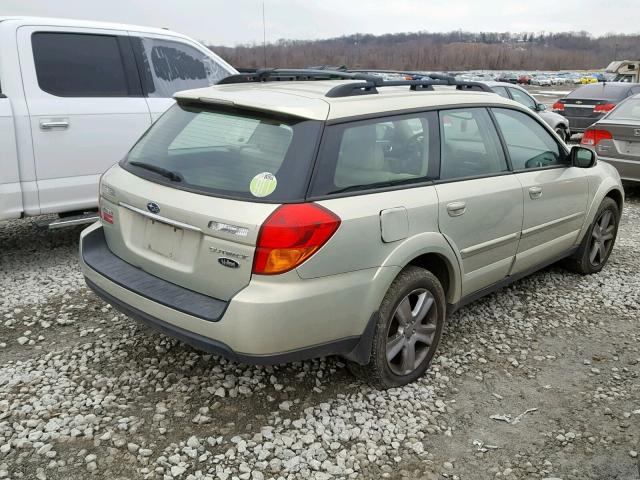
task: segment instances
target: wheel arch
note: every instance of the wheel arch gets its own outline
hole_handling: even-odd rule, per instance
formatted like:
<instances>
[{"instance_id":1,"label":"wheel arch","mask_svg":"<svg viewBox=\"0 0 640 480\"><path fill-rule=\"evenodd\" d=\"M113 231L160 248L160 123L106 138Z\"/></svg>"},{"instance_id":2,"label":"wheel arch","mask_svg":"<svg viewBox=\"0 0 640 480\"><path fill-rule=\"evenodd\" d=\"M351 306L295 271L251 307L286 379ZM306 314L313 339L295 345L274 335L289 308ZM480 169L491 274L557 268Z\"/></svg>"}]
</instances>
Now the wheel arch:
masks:
<instances>
[{"instance_id":1,"label":"wheel arch","mask_svg":"<svg viewBox=\"0 0 640 480\"><path fill-rule=\"evenodd\" d=\"M606 197L613 199L616 203L618 207L620 213L622 212L623 208L624 201L624 197L623 193L619 190L615 188L613 188L607 192L605 196Z\"/></svg>"},{"instance_id":2,"label":"wheel arch","mask_svg":"<svg viewBox=\"0 0 640 480\"><path fill-rule=\"evenodd\" d=\"M584 222L576 243L579 244L583 239L590 226L594 220L599 207L602 202L605 198L610 198L616 202L621 214L624 204L624 192L620 183L615 181L614 177L610 177L601 182L591 200L586 213Z\"/></svg>"},{"instance_id":3,"label":"wheel arch","mask_svg":"<svg viewBox=\"0 0 640 480\"><path fill-rule=\"evenodd\" d=\"M399 267L403 269L410 265L418 266L427 269L437 277L444 289L447 302L454 303L459 300L461 289L461 278L460 261L452 248L443 235L438 232L429 232L414 236L406 240L393 251L385 261L385 265Z\"/></svg>"},{"instance_id":4,"label":"wheel arch","mask_svg":"<svg viewBox=\"0 0 640 480\"><path fill-rule=\"evenodd\" d=\"M447 300L451 297L453 293L452 291L456 281L453 268L448 259L442 255L437 253L429 252L418 256L411 260L405 267L411 265L419 267L429 271L437 277L443 288Z\"/></svg>"}]
</instances>

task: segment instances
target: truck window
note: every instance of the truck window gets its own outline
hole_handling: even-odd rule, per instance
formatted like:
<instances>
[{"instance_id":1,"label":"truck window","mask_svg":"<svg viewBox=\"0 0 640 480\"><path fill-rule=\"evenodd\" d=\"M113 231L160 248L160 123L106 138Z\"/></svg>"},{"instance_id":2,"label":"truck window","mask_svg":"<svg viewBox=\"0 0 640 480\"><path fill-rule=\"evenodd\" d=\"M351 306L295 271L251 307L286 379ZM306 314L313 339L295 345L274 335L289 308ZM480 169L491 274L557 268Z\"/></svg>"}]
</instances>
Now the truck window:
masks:
<instances>
[{"instance_id":1,"label":"truck window","mask_svg":"<svg viewBox=\"0 0 640 480\"><path fill-rule=\"evenodd\" d=\"M124 65L118 42L117 36L70 33L46 32L37 32L32 35L32 46L38 84L42 90L53 95L64 97L128 97L130 92Z\"/></svg>"},{"instance_id":2,"label":"truck window","mask_svg":"<svg viewBox=\"0 0 640 480\"><path fill-rule=\"evenodd\" d=\"M180 42L155 38L139 37L131 37L134 49L141 70L141 74L146 93L148 97L170 98L177 91L210 86L232 73L219 64L215 60L199 50L189 45Z\"/></svg>"}]
</instances>

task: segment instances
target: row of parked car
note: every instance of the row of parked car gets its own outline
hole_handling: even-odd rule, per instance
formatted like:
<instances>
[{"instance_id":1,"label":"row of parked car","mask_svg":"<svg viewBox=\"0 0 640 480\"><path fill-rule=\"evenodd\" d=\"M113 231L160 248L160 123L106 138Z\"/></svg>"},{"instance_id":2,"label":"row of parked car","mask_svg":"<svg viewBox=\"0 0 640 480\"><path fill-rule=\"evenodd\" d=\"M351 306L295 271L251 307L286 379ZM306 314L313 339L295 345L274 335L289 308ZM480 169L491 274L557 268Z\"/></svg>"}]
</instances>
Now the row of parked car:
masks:
<instances>
[{"instance_id":1,"label":"row of parked car","mask_svg":"<svg viewBox=\"0 0 640 480\"><path fill-rule=\"evenodd\" d=\"M613 80L613 76L606 73L597 72L593 73L575 72L537 72L533 73L513 72L484 72L471 71L456 74L456 78L463 80L476 81L497 81L514 84L542 86L563 85L575 85L596 83Z\"/></svg>"}]
</instances>

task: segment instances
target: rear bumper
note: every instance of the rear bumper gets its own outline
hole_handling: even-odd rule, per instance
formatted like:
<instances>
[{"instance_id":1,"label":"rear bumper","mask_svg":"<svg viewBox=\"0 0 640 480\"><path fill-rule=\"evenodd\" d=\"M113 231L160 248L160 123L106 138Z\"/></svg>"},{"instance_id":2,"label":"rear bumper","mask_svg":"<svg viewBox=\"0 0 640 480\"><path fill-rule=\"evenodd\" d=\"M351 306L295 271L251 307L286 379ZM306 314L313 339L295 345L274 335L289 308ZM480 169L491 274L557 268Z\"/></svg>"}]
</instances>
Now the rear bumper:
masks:
<instances>
[{"instance_id":1,"label":"rear bumper","mask_svg":"<svg viewBox=\"0 0 640 480\"><path fill-rule=\"evenodd\" d=\"M363 364L368 362L377 310L381 300L378 285L387 281L391 283L399 269L392 267L364 270L326 277L302 280L295 271L272 277L254 277L248 285L227 302L204 296L198 300L203 304L209 299L214 310L220 308L220 301L225 305L218 318L205 319L191 311L185 311L183 297L174 293L162 295L161 299L151 298L138 288L138 282L129 282L127 276L109 271L99 271L101 267L86 255L84 249L101 236L101 225L95 224L82 232L80 246L81 265L88 286L102 298L120 311L166 334L179 339L201 350L217 353L233 360L254 364L276 364L335 354ZM104 255L115 256L106 248ZM117 263L118 257L106 263ZM153 277L157 281L167 283L163 280ZM168 293L165 285L159 284ZM176 285L172 287L185 290Z\"/></svg>"},{"instance_id":2,"label":"rear bumper","mask_svg":"<svg viewBox=\"0 0 640 480\"><path fill-rule=\"evenodd\" d=\"M585 131L589 127L599 120L600 120L601 116L595 117L571 116L569 115L563 115L569 122L570 129L572 133L581 133Z\"/></svg>"},{"instance_id":3,"label":"rear bumper","mask_svg":"<svg viewBox=\"0 0 640 480\"><path fill-rule=\"evenodd\" d=\"M621 180L631 182L640 182L640 161L634 160L617 159L601 156L597 157L603 161L612 165L619 173Z\"/></svg>"}]
</instances>

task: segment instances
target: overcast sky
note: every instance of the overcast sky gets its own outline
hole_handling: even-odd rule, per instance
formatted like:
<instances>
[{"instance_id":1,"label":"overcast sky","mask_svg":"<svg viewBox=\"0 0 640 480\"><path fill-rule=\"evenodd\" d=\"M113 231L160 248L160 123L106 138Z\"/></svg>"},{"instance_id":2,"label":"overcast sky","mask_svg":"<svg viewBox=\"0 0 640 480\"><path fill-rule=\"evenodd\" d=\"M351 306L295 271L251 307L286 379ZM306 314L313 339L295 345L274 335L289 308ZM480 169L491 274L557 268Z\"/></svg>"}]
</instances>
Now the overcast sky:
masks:
<instances>
[{"instance_id":1,"label":"overcast sky","mask_svg":"<svg viewBox=\"0 0 640 480\"><path fill-rule=\"evenodd\" d=\"M355 33L371 33L376 34L415 31L449 31L453 30L530 32L584 30L598 36L607 32L640 33L640 0L356 0L265 0L267 42L282 39L311 39L332 37ZM163 27L167 27L211 44L232 45L262 41L262 0L0 0L0 15L30 15L80 18Z\"/></svg>"}]
</instances>

